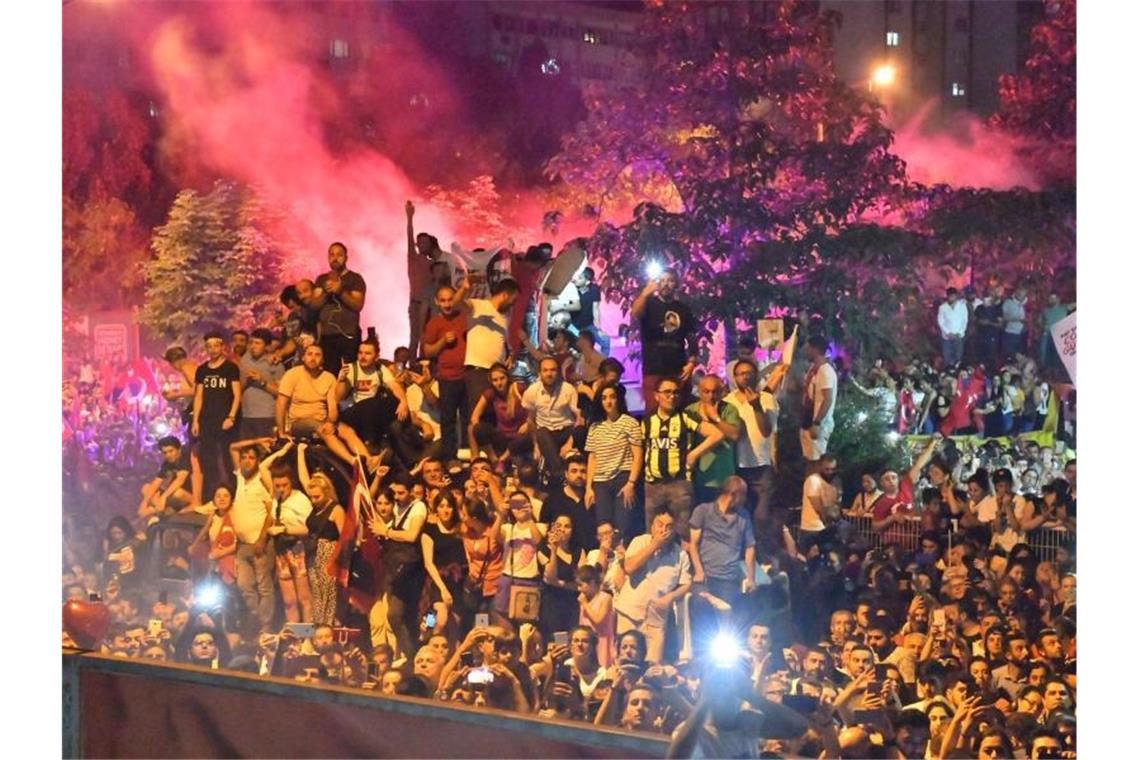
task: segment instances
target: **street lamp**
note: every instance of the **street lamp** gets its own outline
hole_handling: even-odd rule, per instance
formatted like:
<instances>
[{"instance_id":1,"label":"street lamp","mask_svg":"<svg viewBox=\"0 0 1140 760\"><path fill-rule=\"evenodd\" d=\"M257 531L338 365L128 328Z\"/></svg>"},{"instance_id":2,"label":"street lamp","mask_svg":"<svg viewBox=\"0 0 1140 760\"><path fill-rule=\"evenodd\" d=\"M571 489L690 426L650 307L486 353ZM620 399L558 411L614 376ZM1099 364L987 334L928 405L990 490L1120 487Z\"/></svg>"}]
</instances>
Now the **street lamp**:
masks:
<instances>
[{"instance_id":1,"label":"street lamp","mask_svg":"<svg viewBox=\"0 0 1140 760\"><path fill-rule=\"evenodd\" d=\"M871 89L889 87L895 83L897 75L897 71L894 65L887 63L878 65L873 71L871 78Z\"/></svg>"}]
</instances>

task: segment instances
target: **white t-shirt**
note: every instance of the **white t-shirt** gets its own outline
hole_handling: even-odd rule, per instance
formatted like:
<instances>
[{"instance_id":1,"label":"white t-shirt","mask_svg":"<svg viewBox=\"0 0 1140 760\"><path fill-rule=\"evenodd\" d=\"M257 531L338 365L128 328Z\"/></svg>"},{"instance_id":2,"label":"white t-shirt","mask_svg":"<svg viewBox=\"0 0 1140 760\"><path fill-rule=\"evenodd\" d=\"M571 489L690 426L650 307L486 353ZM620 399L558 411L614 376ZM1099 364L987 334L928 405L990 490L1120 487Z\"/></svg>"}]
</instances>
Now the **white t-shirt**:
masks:
<instances>
[{"instance_id":1,"label":"white t-shirt","mask_svg":"<svg viewBox=\"0 0 1140 760\"><path fill-rule=\"evenodd\" d=\"M508 326L507 315L500 313L489 300L470 299L471 311L469 316L465 364L469 366L488 369L495 363L502 360L506 352Z\"/></svg>"},{"instance_id":2,"label":"white t-shirt","mask_svg":"<svg viewBox=\"0 0 1140 760\"><path fill-rule=\"evenodd\" d=\"M498 252L499 248L477 251L468 251L457 246L453 245L450 254L444 254L452 269L454 287L458 290L465 280L470 280L469 298L478 299L490 299L490 284L488 280L488 267L492 260Z\"/></svg>"},{"instance_id":3,"label":"white t-shirt","mask_svg":"<svg viewBox=\"0 0 1140 760\"><path fill-rule=\"evenodd\" d=\"M572 384L564 381L558 381L553 392L547 390L541 381L536 381L530 385L522 395L522 406L529 412L534 412L537 427L549 430L560 430L572 426L577 419L578 399L577 391Z\"/></svg>"},{"instance_id":4,"label":"white t-shirt","mask_svg":"<svg viewBox=\"0 0 1140 760\"><path fill-rule=\"evenodd\" d=\"M308 497L301 491L294 489L286 499L278 504L274 503L274 518L280 517L280 523L288 528L296 529L304 526L308 517L312 512L312 505Z\"/></svg>"},{"instance_id":5,"label":"white t-shirt","mask_svg":"<svg viewBox=\"0 0 1140 760\"><path fill-rule=\"evenodd\" d=\"M433 440L439 440L441 436L441 420L439 406L425 406L425 397L422 389L418 384L412 383L405 390L409 411L431 426L434 434ZM439 387L438 380L432 380L429 386L438 399Z\"/></svg>"},{"instance_id":6,"label":"white t-shirt","mask_svg":"<svg viewBox=\"0 0 1140 760\"><path fill-rule=\"evenodd\" d=\"M234 528L240 542L246 544L256 543L266 519L267 513L265 502L272 497L257 472L249 482L244 478L239 470L234 470L237 484L230 513Z\"/></svg>"},{"instance_id":7,"label":"white t-shirt","mask_svg":"<svg viewBox=\"0 0 1140 760\"><path fill-rule=\"evenodd\" d=\"M777 430L774 424L771 436L766 437L762 436L755 409L751 405L734 392L725 396L725 400L736 408L744 425L746 436L740 436L736 444L737 450L737 466L743 468L753 468L773 464L772 455ZM765 412L778 411L780 407L772 394L763 390L760 394L761 409Z\"/></svg>"},{"instance_id":8,"label":"white t-shirt","mask_svg":"<svg viewBox=\"0 0 1140 760\"><path fill-rule=\"evenodd\" d=\"M651 614L650 602L673 591L680 586L691 583L691 561L689 555L678 544L674 543L648 559L646 563L634 573L630 574L615 595L614 608L622 617L639 624ZM653 539L649 534L642 534L632 540L627 549L626 557L642 552ZM664 622L660 615L654 613L654 622L659 624Z\"/></svg>"},{"instance_id":9,"label":"white t-shirt","mask_svg":"<svg viewBox=\"0 0 1140 760\"><path fill-rule=\"evenodd\" d=\"M500 530L504 547L503 574L518 579L537 579L540 574L538 559L538 543L532 538L529 525L521 527L515 524L508 523L501 525ZM546 526L535 522L541 535L546 536Z\"/></svg>"},{"instance_id":10,"label":"white t-shirt","mask_svg":"<svg viewBox=\"0 0 1140 760\"><path fill-rule=\"evenodd\" d=\"M808 394L813 400L814 419L819 419L818 414L825 401L825 392L830 389L834 391L837 386L837 375L830 363L824 363L814 375L808 389ZM837 399L833 399L827 415L820 420L820 425L832 422Z\"/></svg>"},{"instance_id":11,"label":"white t-shirt","mask_svg":"<svg viewBox=\"0 0 1140 760\"><path fill-rule=\"evenodd\" d=\"M826 526L821 516L816 510L809 497L817 497L825 507L834 507L838 501L838 491L818 473L814 473L805 480L803 491L803 498L801 516L801 531L817 532L824 530Z\"/></svg>"},{"instance_id":12,"label":"white t-shirt","mask_svg":"<svg viewBox=\"0 0 1140 760\"><path fill-rule=\"evenodd\" d=\"M394 375L385 365L377 364L369 373L362 370L358 362L354 362L351 366L347 378L351 390L353 402L357 403L375 397L382 386L394 381Z\"/></svg>"}]
</instances>

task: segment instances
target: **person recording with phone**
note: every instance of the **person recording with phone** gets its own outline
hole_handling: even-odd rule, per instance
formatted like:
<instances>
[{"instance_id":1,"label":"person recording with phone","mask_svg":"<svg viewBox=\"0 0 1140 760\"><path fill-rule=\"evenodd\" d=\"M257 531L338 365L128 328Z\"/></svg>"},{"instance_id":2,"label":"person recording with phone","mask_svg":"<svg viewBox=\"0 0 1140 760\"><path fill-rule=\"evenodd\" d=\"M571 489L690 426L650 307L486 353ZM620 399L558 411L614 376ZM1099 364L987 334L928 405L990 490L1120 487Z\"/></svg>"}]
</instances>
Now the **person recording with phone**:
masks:
<instances>
[{"instance_id":1,"label":"person recording with phone","mask_svg":"<svg viewBox=\"0 0 1140 760\"><path fill-rule=\"evenodd\" d=\"M696 352L696 323L689 305L677 298L678 277L675 271L668 269L658 272L659 266L651 268L649 280L632 304L630 312L632 318L638 321L642 344L642 395L645 400L645 415L650 415L656 411L657 403L655 394L658 382L664 378L679 378L679 391L678 408L684 408L690 400L693 373L697 365Z\"/></svg>"}]
</instances>

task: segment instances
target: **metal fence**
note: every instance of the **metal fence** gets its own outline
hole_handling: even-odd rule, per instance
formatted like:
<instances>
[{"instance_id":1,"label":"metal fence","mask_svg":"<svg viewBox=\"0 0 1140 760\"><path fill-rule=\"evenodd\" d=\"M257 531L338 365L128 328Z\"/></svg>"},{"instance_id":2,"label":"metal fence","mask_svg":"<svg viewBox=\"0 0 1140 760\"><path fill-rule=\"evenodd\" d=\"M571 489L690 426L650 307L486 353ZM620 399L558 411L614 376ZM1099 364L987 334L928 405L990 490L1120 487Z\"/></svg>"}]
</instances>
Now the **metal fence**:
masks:
<instances>
[{"instance_id":1,"label":"metal fence","mask_svg":"<svg viewBox=\"0 0 1140 760\"><path fill-rule=\"evenodd\" d=\"M871 517L859 517L843 517L839 524L838 531L841 539L846 543L858 543L874 549L893 542L909 553L919 548L922 531L919 517L909 517L905 522L893 524L884 531L873 530ZM1026 541L1039 561L1054 561L1060 548L1072 552L1075 547L1075 534L1063 528L1041 527L1027 533ZM946 545L950 546L963 539L955 519L945 538ZM789 511L791 521L790 529L793 535L799 539L799 510Z\"/></svg>"}]
</instances>

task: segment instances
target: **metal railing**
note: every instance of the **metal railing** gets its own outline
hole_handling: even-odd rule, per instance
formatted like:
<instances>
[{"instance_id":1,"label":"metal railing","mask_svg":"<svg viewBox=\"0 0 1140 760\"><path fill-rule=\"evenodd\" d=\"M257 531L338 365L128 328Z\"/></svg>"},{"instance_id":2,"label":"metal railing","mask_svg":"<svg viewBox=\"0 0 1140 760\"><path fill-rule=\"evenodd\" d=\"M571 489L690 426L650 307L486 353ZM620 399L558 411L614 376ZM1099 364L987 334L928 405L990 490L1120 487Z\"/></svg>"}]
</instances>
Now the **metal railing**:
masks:
<instances>
[{"instance_id":1,"label":"metal railing","mask_svg":"<svg viewBox=\"0 0 1140 760\"><path fill-rule=\"evenodd\" d=\"M838 532L844 543L856 542L874 549L893 543L909 553L919 548L922 533L920 517L907 517L904 523L896 523L881 531L876 531L872 526L872 519L866 516L858 517L843 516L838 524ZM1072 553L1076 542L1076 534L1064 528L1043 526L1026 533L1025 540L1039 561L1055 561L1058 551L1064 548ZM946 546L950 546L959 541L963 535L955 520L945 537ZM794 518L789 526L794 538L799 539L799 510L790 510L789 519Z\"/></svg>"}]
</instances>

